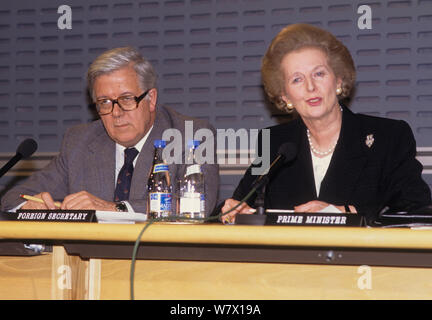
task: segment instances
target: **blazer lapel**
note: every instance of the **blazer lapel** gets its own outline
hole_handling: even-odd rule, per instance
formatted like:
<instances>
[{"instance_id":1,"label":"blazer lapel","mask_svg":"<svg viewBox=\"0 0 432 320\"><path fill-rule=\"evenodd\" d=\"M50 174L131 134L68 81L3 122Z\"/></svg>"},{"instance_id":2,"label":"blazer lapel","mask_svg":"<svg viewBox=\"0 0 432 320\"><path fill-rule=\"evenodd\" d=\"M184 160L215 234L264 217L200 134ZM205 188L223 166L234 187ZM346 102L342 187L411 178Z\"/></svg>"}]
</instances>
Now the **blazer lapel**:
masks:
<instances>
[{"instance_id":1,"label":"blazer lapel","mask_svg":"<svg viewBox=\"0 0 432 320\"><path fill-rule=\"evenodd\" d=\"M87 191L100 197L108 201L112 201L114 196L115 182L115 142L109 138L105 131L103 133L96 137L88 147L89 151L88 156L87 167L88 167L86 180L88 180Z\"/></svg>"},{"instance_id":2,"label":"blazer lapel","mask_svg":"<svg viewBox=\"0 0 432 320\"><path fill-rule=\"evenodd\" d=\"M86 190L108 201L113 201L115 188L115 143L107 134L101 123L103 133L97 136L94 140L88 147L89 151L87 157L87 166L90 170L86 170L87 182ZM153 161L154 145L154 140L161 139L164 129L173 127L162 111L158 108L154 124L152 129L138 156L133 175L131 184L130 199L142 199L146 198L147 192L147 182Z\"/></svg>"},{"instance_id":3,"label":"blazer lapel","mask_svg":"<svg viewBox=\"0 0 432 320\"><path fill-rule=\"evenodd\" d=\"M367 155L365 152L365 145L363 131L361 127L356 119L354 114L348 109L344 107L340 138L335 150L327 172L322 182L321 186L319 199L321 199L331 203L337 199L346 199L346 204L350 203L350 199L355 186L362 173L363 169L367 163Z\"/></svg>"},{"instance_id":4,"label":"blazer lapel","mask_svg":"<svg viewBox=\"0 0 432 320\"><path fill-rule=\"evenodd\" d=\"M301 126L299 139L297 161L300 167L297 169L302 175L301 179L302 183L298 184L296 188L301 188L302 190L298 194L305 194L310 199L316 199L317 197L314 177L312 161L311 153L309 144L306 133L306 126L302 123L303 125Z\"/></svg>"},{"instance_id":5,"label":"blazer lapel","mask_svg":"<svg viewBox=\"0 0 432 320\"><path fill-rule=\"evenodd\" d=\"M153 143L155 139L161 139L154 136L153 132L154 128L153 128L138 156L138 158L134 170L131 183L130 195L130 199L142 199L146 198L147 192L147 183L153 161L154 148Z\"/></svg>"},{"instance_id":6,"label":"blazer lapel","mask_svg":"<svg viewBox=\"0 0 432 320\"><path fill-rule=\"evenodd\" d=\"M278 148L285 142L291 142L297 146L297 155L294 161L287 164L272 178L272 182L267 187L268 196L266 200L266 205L270 208L282 208L287 201L293 205L298 205L317 198L316 193L311 155L306 133L306 127L300 118L293 120L288 127L287 125L285 130L278 130L272 133L271 139L272 150L271 148L272 160L276 157Z\"/></svg>"},{"instance_id":7,"label":"blazer lapel","mask_svg":"<svg viewBox=\"0 0 432 320\"><path fill-rule=\"evenodd\" d=\"M145 199L147 196L147 183L151 168L153 163L154 145L154 140L161 139L163 134L164 129L173 127L167 120L164 116L160 108L158 108L152 130L147 138L139 155L135 166L131 184L130 199Z\"/></svg>"}]
</instances>

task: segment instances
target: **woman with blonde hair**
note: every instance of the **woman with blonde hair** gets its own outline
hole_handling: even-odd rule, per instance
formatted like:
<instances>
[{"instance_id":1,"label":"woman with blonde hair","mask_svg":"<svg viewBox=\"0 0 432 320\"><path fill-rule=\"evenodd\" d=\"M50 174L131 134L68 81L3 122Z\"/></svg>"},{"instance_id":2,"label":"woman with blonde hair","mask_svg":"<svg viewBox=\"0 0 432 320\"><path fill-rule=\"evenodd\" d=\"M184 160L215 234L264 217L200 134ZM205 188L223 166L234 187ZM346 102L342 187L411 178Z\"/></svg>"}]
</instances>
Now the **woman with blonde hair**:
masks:
<instances>
[{"instance_id":1,"label":"woman with blonde hair","mask_svg":"<svg viewBox=\"0 0 432 320\"><path fill-rule=\"evenodd\" d=\"M347 48L329 32L314 26L305 24L294 24L286 27L273 39L262 61L262 79L266 95L277 107L286 112L294 112L299 116L286 124L270 127L270 159L274 160L281 145L288 142L296 145L297 153L294 159L285 164L271 179L265 190L265 208L293 209L297 212L335 211L357 213L373 219L384 206L397 210L408 210L428 205L431 199L429 187L421 178L422 166L416 159L416 144L412 131L406 122L353 113L339 101L350 96L355 83L355 69L353 60ZM222 210L223 214L235 207L248 192L257 177L252 175L249 167L230 200L226 200ZM256 197L251 197L248 201L224 216L222 221L233 221L237 213L250 213Z\"/></svg>"}]
</instances>

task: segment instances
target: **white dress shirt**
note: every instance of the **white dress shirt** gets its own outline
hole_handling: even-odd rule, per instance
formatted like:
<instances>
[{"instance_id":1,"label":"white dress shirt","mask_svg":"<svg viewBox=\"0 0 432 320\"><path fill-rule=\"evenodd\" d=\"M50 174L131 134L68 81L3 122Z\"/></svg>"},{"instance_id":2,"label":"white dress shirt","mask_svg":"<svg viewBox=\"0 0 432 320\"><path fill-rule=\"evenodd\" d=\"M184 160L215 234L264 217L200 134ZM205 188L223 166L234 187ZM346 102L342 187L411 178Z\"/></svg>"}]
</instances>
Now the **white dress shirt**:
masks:
<instances>
[{"instance_id":1,"label":"white dress shirt","mask_svg":"<svg viewBox=\"0 0 432 320\"><path fill-rule=\"evenodd\" d=\"M311 151L313 170L315 183L316 191L317 196L319 196L321 184L328 169L333 153L330 154L322 158L315 156L315 154ZM330 205L318 212L336 213L340 213L341 211L334 206Z\"/></svg>"},{"instance_id":2,"label":"white dress shirt","mask_svg":"<svg viewBox=\"0 0 432 320\"><path fill-rule=\"evenodd\" d=\"M117 178L122 167L123 167L124 161L124 150L127 148L117 143L116 144L115 166L115 178L114 182L116 187ZM133 147L137 149L138 153L138 156L136 156L133 162L133 166L135 167L139 154L141 151L153 127L154 126L152 126L144 137L134 146ZM132 207L129 203L128 201L122 201L126 204L129 213L130 212L135 212Z\"/></svg>"}]
</instances>

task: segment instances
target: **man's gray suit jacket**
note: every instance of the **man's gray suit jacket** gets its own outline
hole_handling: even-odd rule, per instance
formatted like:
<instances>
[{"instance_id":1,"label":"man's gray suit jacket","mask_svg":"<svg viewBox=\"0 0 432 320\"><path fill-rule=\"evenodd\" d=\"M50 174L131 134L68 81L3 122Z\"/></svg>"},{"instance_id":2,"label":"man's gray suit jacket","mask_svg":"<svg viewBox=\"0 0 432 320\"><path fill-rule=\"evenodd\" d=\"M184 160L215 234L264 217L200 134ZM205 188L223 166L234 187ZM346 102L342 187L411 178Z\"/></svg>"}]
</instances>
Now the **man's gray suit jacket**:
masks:
<instances>
[{"instance_id":1,"label":"man's gray suit jacket","mask_svg":"<svg viewBox=\"0 0 432 320\"><path fill-rule=\"evenodd\" d=\"M36 172L23 182L10 190L1 200L1 208L5 211L16 207L21 203L20 194L26 194L33 195L45 191L49 192L55 200L62 201L67 195L84 190L107 201L113 201L115 186L115 143L107 134L100 119L91 123L75 126L67 130L63 140L60 152L44 169ZM193 131L203 128L210 129L214 134L214 130L207 121L184 116L167 107L158 106L156 117L153 127L138 157L134 170L131 186L129 202L136 212L146 212L147 203L147 181L152 165L154 150L153 141L161 138L164 130L172 128L180 131L184 140L185 134L185 121L193 121ZM202 166L206 184L206 213L209 214L216 204L219 184L219 168L215 160L214 164L206 164ZM168 166L173 183L185 174L186 165L182 164L176 165L172 164ZM175 201L173 201L173 211L175 207ZM185 152L183 140L183 153Z\"/></svg>"}]
</instances>

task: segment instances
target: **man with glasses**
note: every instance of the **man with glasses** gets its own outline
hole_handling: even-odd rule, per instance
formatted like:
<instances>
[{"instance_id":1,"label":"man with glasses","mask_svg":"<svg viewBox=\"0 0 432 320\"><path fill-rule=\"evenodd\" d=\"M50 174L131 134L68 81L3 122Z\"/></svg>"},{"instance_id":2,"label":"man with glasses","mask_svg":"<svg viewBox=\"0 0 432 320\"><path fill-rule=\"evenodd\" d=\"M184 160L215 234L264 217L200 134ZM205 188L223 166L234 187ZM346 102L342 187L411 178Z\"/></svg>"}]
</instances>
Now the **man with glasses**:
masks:
<instances>
[{"instance_id":1,"label":"man with glasses","mask_svg":"<svg viewBox=\"0 0 432 320\"><path fill-rule=\"evenodd\" d=\"M25 209L56 209L55 201L59 201L61 209L88 209L93 210L146 212L147 182L153 159L153 142L162 138L163 131L170 128L180 130L184 138L185 121L193 121L194 131L203 128L214 130L206 121L184 116L167 107L157 106L158 91L156 87L156 74L151 64L134 49L130 47L108 50L98 57L90 66L87 75L89 92L99 116L100 120L70 128L65 134L59 155L45 168L35 173L22 184L10 190L2 199L2 210ZM206 185L206 212L208 216L216 203L219 179L218 164L202 164ZM171 164L169 168L172 181L176 181L185 174L185 164ZM43 203L32 201L22 202L20 194L33 195L43 200ZM119 187L124 176L132 176L126 191ZM132 154L129 162L126 154ZM130 167L125 169L127 163Z\"/></svg>"}]
</instances>

